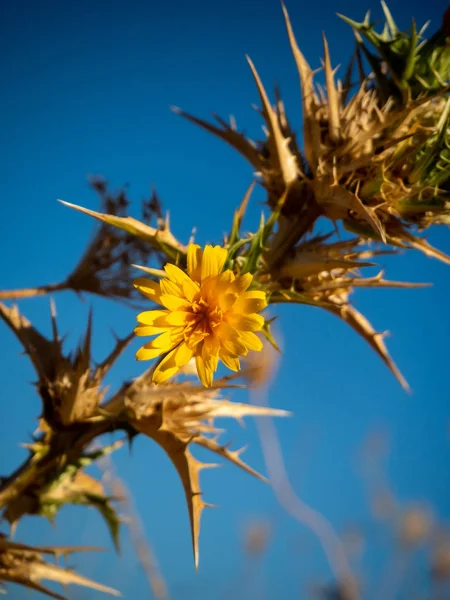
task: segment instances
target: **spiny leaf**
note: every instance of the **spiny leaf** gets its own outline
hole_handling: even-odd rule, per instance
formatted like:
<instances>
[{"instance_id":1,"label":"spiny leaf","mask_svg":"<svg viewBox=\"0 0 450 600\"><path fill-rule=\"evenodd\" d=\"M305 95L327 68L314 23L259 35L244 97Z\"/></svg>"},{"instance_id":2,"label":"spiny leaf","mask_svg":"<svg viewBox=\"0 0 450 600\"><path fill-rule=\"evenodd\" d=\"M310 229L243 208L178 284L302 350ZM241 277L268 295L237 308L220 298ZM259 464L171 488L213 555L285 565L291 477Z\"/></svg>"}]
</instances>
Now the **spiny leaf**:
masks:
<instances>
[{"instance_id":1,"label":"spiny leaf","mask_svg":"<svg viewBox=\"0 0 450 600\"><path fill-rule=\"evenodd\" d=\"M199 480L199 473L203 465L190 454L187 442L180 439L170 431L156 428L149 420L139 420L134 423L135 427L140 431L151 438L162 447L166 453L179 474L185 494L189 515L195 567L198 570L199 558L199 544L200 522L201 514L205 505L201 498L201 492Z\"/></svg>"},{"instance_id":2,"label":"spiny leaf","mask_svg":"<svg viewBox=\"0 0 450 600\"><path fill-rule=\"evenodd\" d=\"M21 314L17 306L9 307L0 302L0 316L10 328L22 344L26 352L29 356L39 376L40 377L47 376L49 372L59 360L62 345L60 339L49 340L33 327L30 321ZM51 321L54 322L54 314Z\"/></svg>"},{"instance_id":3,"label":"spiny leaf","mask_svg":"<svg viewBox=\"0 0 450 600\"><path fill-rule=\"evenodd\" d=\"M42 580L52 581L63 585L74 584L82 586L98 591L116 596L122 595L116 590L98 583L88 578L78 574L71 569L63 568L45 561L42 555L50 554L56 557L69 555L74 552L84 551L101 550L97 548L85 547L35 547L9 541L5 536L0 534L0 583L11 582L36 590L58 600L66 600L65 597L42 585Z\"/></svg>"},{"instance_id":4,"label":"spiny leaf","mask_svg":"<svg viewBox=\"0 0 450 600\"><path fill-rule=\"evenodd\" d=\"M277 116L271 106L264 88L257 72L251 59L247 55L247 60L249 64L258 89L263 109L263 115L269 130L269 137L268 139L270 155L276 169L282 176L283 183L288 186L294 182L298 176L298 168L296 158L290 151L288 145L289 139L284 138Z\"/></svg>"},{"instance_id":5,"label":"spiny leaf","mask_svg":"<svg viewBox=\"0 0 450 600\"><path fill-rule=\"evenodd\" d=\"M203 120L193 116L177 107L172 107L172 110L177 114L182 116L188 120L220 138L225 141L244 156L258 171L261 167L261 161L258 150L256 148L243 134L238 132L231 127L227 126L222 129Z\"/></svg>"},{"instance_id":6,"label":"spiny leaf","mask_svg":"<svg viewBox=\"0 0 450 600\"><path fill-rule=\"evenodd\" d=\"M374 263L355 260L351 260L343 258L337 258L325 256L318 251L309 250L296 253L295 258L290 261L285 263L279 272L279 277L302 278L318 274L325 271L330 271L337 269L351 270L363 267L370 267L376 265Z\"/></svg>"},{"instance_id":7,"label":"spiny leaf","mask_svg":"<svg viewBox=\"0 0 450 600\"><path fill-rule=\"evenodd\" d=\"M324 33L323 35L324 53L324 65L326 81L328 114L329 122L329 131L332 142L337 143L340 141L340 116L339 97L334 82L334 78L329 51L328 44Z\"/></svg>"},{"instance_id":8,"label":"spiny leaf","mask_svg":"<svg viewBox=\"0 0 450 600\"><path fill-rule=\"evenodd\" d=\"M405 390L409 393L411 392L409 385L394 362L391 358L383 341L383 334L376 332L368 320L358 311L351 305L330 305L325 308L334 315L338 316L351 326L358 334L362 336L377 353L394 375Z\"/></svg>"},{"instance_id":9,"label":"spiny leaf","mask_svg":"<svg viewBox=\"0 0 450 600\"><path fill-rule=\"evenodd\" d=\"M228 247L230 250L239 239L239 235L243 217L245 213L250 197L254 189L255 181L252 181L244 196L244 197L239 207L234 214L232 228L229 236L227 242ZM225 265L224 270L227 268Z\"/></svg>"},{"instance_id":10,"label":"spiny leaf","mask_svg":"<svg viewBox=\"0 0 450 600\"><path fill-rule=\"evenodd\" d=\"M291 47L299 74L301 83L302 104L303 116L303 132L305 151L305 155L311 169L315 174L318 165L318 161L320 154L320 127L316 117L317 103L313 83L313 72L300 50L296 41L292 27L286 7L282 1L282 7L289 39Z\"/></svg>"},{"instance_id":11,"label":"spiny leaf","mask_svg":"<svg viewBox=\"0 0 450 600\"><path fill-rule=\"evenodd\" d=\"M185 255L187 251L186 247L179 243L170 232L168 228L162 229L156 229L132 217L121 217L101 213L84 208L61 200L58 200L63 204L78 211L93 217L105 223L126 231L131 234L142 239L150 244L157 250L166 254L176 260L179 254Z\"/></svg>"},{"instance_id":12,"label":"spiny leaf","mask_svg":"<svg viewBox=\"0 0 450 600\"><path fill-rule=\"evenodd\" d=\"M193 439L193 443L202 447L206 448L231 462L237 466L238 466L248 473L256 477L267 484L268 480L247 464L239 456L245 451L245 447L235 451L231 451L227 445L220 445L216 440L202 436L200 436Z\"/></svg>"},{"instance_id":13,"label":"spiny leaf","mask_svg":"<svg viewBox=\"0 0 450 600\"><path fill-rule=\"evenodd\" d=\"M272 324L277 317L273 317L272 319L266 319L262 331L262 333L266 339L277 352L281 352L281 351L270 329Z\"/></svg>"}]
</instances>

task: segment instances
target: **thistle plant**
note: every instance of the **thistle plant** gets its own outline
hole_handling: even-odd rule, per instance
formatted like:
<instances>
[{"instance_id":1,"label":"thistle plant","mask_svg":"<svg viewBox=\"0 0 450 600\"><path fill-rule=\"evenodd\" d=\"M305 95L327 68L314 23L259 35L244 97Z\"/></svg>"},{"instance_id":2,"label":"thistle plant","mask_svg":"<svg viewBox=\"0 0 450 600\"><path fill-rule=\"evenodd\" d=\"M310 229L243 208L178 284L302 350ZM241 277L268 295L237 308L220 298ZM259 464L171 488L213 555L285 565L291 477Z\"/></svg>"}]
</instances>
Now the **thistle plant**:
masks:
<instances>
[{"instance_id":1,"label":"thistle plant","mask_svg":"<svg viewBox=\"0 0 450 600\"><path fill-rule=\"evenodd\" d=\"M355 33L356 49L343 80L337 82L325 36L323 66L325 86L313 83L315 74L299 48L286 8L282 6L291 47L300 80L303 118L302 148L290 126L279 91L272 105L252 60L248 59L260 101L266 137L255 142L218 117L215 125L177 109L178 113L227 142L245 158L255 171L254 179L232 218L228 234L214 246L180 242L173 234L155 192L144 205L142 221L127 215L129 203L124 193L111 194L102 180L92 182L102 201L99 213L64 201L64 205L97 219L101 224L75 269L63 283L0 293L0 299L21 299L66 290L93 294L118 301L139 299L145 310L137 314L137 326L123 339L117 339L108 356L94 367L90 348L94 317L90 314L84 339L75 352L66 354L58 331L55 304L51 301L52 340L42 335L14 305L0 304L0 316L20 341L37 374L36 390L41 402L40 426L26 446L30 455L20 467L0 483L1 516L13 528L25 514L52 519L64 504L94 506L104 518L117 548L120 542L119 499L84 470L140 435L151 439L164 449L178 473L184 489L191 527L194 561L198 567L200 516L205 505L200 489L200 470L214 465L201 463L190 452L197 445L267 481L242 460L241 452L220 441L215 419L223 417L287 416L284 410L234 402L224 395L236 387L250 387L254 382L255 359L266 344L279 350L265 309L282 303L314 305L341 318L369 343L406 390L409 386L386 349L383 337L351 303L356 288L417 287L422 284L386 280L383 273L365 275L383 254L413 249L449 264L450 257L430 245L422 234L433 225L450 224L450 57L448 11L440 30L426 41L413 22L409 32L401 32L384 2L385 28L378 34L368 14L362 23L344 17ZM62 599L41 585L41 579L92 586L101 591L116 593L67 570L48 565L43 556L69 553L77 549L33 548L15 543L2 533L0 548L0 584L13 581ZM138 361L154 361L140 376L111 395L104 384L104 378L134 336L151 337L136 353ZM242 220L256 182L267 191L267 209L251 232L242 232ZM354 585L341 580L338 587L351 598L359 596ZM220 362L234 374L214 378ZM326 218L330 229L325 234L317 227L320 216ZM114 442L104 443L106 434L117 434Z\"/></svg>"}]
</instances>

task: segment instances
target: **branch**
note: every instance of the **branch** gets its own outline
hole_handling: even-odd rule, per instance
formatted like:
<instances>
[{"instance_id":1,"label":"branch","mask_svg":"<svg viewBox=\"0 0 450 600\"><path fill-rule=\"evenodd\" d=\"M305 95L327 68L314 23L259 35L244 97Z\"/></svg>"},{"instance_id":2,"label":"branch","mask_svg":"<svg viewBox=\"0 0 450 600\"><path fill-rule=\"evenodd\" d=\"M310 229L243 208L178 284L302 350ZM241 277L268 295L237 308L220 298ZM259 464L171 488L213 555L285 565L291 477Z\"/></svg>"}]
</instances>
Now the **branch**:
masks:
<instances>
[{"instance_id":1,"label":"branch","mask_svg":"<svg viewBox=\"0 0 450 600\"><path fill-rule=\"evenodd\" d=\"M29 288L10 290L0 290L0 299L19 299L35 297L41 296L55 292L65 290L69 287L66 282L61 283L38 286L34 288Z\"/></svg>"}]
</instances>

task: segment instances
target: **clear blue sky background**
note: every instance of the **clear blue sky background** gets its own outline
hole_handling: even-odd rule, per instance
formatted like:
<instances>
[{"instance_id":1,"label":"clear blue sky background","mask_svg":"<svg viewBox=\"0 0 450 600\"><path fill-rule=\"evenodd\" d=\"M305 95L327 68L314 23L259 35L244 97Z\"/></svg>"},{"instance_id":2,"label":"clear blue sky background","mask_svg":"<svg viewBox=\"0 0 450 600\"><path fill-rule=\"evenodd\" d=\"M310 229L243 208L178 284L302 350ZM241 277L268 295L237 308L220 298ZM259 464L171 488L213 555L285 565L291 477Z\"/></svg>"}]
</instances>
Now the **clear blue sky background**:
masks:
<instances>
[{"instance_id":1,"label":"clear blue sky background","mask_svg":"<svg viewBox=\"0 0 450 600\"><path fill-rule=\"evenodd\" d=\"M251 178L251 168L229 147L171 113L168 106L175 104L200 116L235 114L239 126L255 137L260 133L260 119L250 105L259 101L244 55L249 53L269 91L278 80L294 125L301 127L298 81L278 1L164 2L82 0L71 2L17 0L0 3L1 142L0 189L2 216L0 221L1 289L60 281L75 264L90 235L93 222L55 202L58 197L96 210L98 200L86 183L88 174L102 174L116 188L129 181L134 217L152 181L171 214L174 233L185 242L196 225L198 242L219 242ZM441 520L450 518L448 339L449 267L412 253L384 261L390 278L434 282L433 288L420 290L358 291L355 301L379 330L390 329L389 348L411 385L414 394L409 398L367 345L335 317L307 307L289 307L278 310L285 351L270 396L271 405L293 410L294 418L277 423L289 472L299 495L329 518L338 530L355 523L365 526L371 540L363 564L368 586L378 579L390 554L374 533L358 465L362 444L371 432L382 429L391 437L391 453L384 466L401 502L428 500ZM138 439L131 456L125 448L116 457L117 468L131 490L173 598L208 600L220 597L239 576L242 560L242 527L251 517L271 518L275 536L256 587L231 592L237 598L301 598L310 581L328 581L331 576L319 544L309 532L283 513L269 488L230 465L202 475L206 499L221 506L205 514L202 523L200 572L194 572L183 491L173 468L161 450L149 440ZM2 416L0 473L8 474L27 454L20 446L34 429L41 404L30 383L36 377L9 329L0 325L0 345ZM337 0L333 2L287 3L298 41L313 67L320 67L322 29L327 34L334 63L345 63L353 48L353 33L334 15L337 11L359 20L368 7L381 16L377 1ZM82 303L71 293L56 295L61 332L68 332L67 351L76 345L91 305L94 309L94 356L100 360L112 345L111 328L122 336L134 326L134 312L109 301L89 297ZM31 543L95 543L111 547L106 529L96 513L83 509L64 509L53 527L37 518L23 519L16 538ZM83 573L121 589L126 598L148 598L148 587L130 542L125 535L121 559L112 554L75 560ZM408 26L411 15L421 24L431 18L430 33L436 29L447 4L441 0L413 1L404 9L400 0L389 3L401 26ZM250 442L247 460L259 470L265 470L254 424L249 420L246 430L231 428L236 444ZM43 332L50 333L48 298L22 301L20 308ZM112 386L140 373L144 365L134 361L134 342L109 379ZM247 229L256 227L263 195L256 196L245 223ZM450 240L445 229L431 233L429 240L450 253ZM73 588L71 598L98 598ZM14 588L14 599L29 596ZM255 590L263 585L265 597Z\"/></svg>"}]
</instances>

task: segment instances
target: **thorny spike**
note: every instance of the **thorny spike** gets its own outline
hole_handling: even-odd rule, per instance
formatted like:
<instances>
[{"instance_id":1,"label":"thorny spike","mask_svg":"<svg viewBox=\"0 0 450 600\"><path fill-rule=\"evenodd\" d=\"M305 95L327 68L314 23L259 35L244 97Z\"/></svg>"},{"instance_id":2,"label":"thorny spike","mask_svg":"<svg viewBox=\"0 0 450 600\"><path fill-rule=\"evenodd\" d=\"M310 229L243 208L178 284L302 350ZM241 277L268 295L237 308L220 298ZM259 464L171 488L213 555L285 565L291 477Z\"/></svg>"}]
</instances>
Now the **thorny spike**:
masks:
<instances>
[{"instance_id":1,"label":"thorny spike","mask_svg":"<svg viewBox=\"0 0 450 600\"><path fill-rule=\"evenodd\" d=\"M148 225L132 217L124 217L100 213L62 200L58 200L63 204L78 211L93 217L106 224L126 231L147 242L158 251L163 250L168 256L172 256L176 259L179 254L185 255L187 251L186 247L178 242L167 227L163 230L159 230Z\"/></svg>"},{"instance_id":2,"label":"thorny spike","mask_svg":"<svg viewBox=\"0 0 450 600\"><path fill-rule=\"evenodd\" d=\"M96 370L102 374L103 378L123 351L129 344L134 338L134 333L130 333L129 335L124 338L116 338L116 345L108 356L98 365Z\"/></svg>"},{"instance_id":3,"label":"thorny spike","mask_svg":"<svg viewBox=\"0 0 450 600\"><path fill-rule=\"evenodd\" d=\"M328 104L329 126L329 131L332 142L337 143L340 141L340 119L339 114L340 110L338 94L334 84L334 78L327 41L324 33L323 32L324 56L324 64L326 83Z\"/></svg>"},{"instance_id":4,"label":"thorny spike","mask_svg":"<svg viewBox=\"0 0 450 600\"><path fill-rule=\"evenodd\" d=\"M59 556L67 556L74 552L95 551L104 549L92 547L35 547L13 542L0 533L0 551L7 559L2 568L1 578L3 582L12 582L38 591L58 600L66 600L65 596L60 595L41 584L41 580L49 580L63 585L74 584L117 596L121 595L117 590L97 583L89 578L80 575L69 569L46 562L43 555L53 555L57 560Z\"/></svg>"},{"instance_id":5,"label":"thorny spike","mask_svg":"<svg viewBox=\"0 0 450 600\"><path fill-rule=\"evenodd\" d=\"M284 184L288 186L296 180L298 175L296 160L295 156L290 152L285 139L283 135L276 115L271 106L266 93L259 76L251 59L246 57L256 83L262 104L263 114L264 118L269 129L269 141L271 158L275 161L276 168L281 172Z\"/></svg>"},{"instance_id":6,"label":"thorny spike","mask_svg":"<svg viewBox=\"0 0 450 600\"><path fill-rule=\"evenodd\" d=\"M261 165L259 154L256 148L246 139L244 135L227 126L224 130L217 127L184 111L177 107L172 107L172 111L220 138L229 144L246 158L254 168L259 169Z\"/></svg>"},{"instance_id":7,"label":"thorny spike","mask_svg":"<svg viewBox=\"0 0 450 600\"><path fill-rule=\"evenodd\" d=\"M330 312L338 316L350 325L358 334L362 336L377 353L395 376L406 392L411 393L411 390L407 382L394 362L391 358L383 341L380 336L373 328L369 321L358 311L351 305L330 305L324 307Z\"/></svg>"},{"instance_id":8,"label":"thorny spike","mask_svg":"<svg viewBox=\"0 0 450 600\"><path fill-rule=\"evenodd\" d=\"M313 73L297 44L287 10L283 1L281 1L282 8L291 47L300 77L304 127L304 135L305 155L311 169L315 174L317 168L320 154L320 127L315 116L317 105L313 84Z\"/></svg>"},{"instance_id":9,"label":"thorny spike","mask_svg":"<svg viewBox=\"0 0 450 600\"><path fill-rule=\"evenodd\" d=\"M56 304L53 298L50 298L50 304L51 324L52 326L53 340L56 345L60 340L57 325L57 319Z\"/></svg>"},{"instance_id":10,"label":"thorny spike","mask_svg":"<svg viewBox=\"0 0 450 600\"><path fill-rule=\"evenodd\" d=\"M269 483L267 479L240 459L239 454L242 453L245 448L237 451L230 451L228 447L230 445L221 445L215 440L203 437L197 437L192 442L198 445L204 447L228 460L241 468L250 474L256 477L265 483Z\"/></svg>"}]
</instances>

